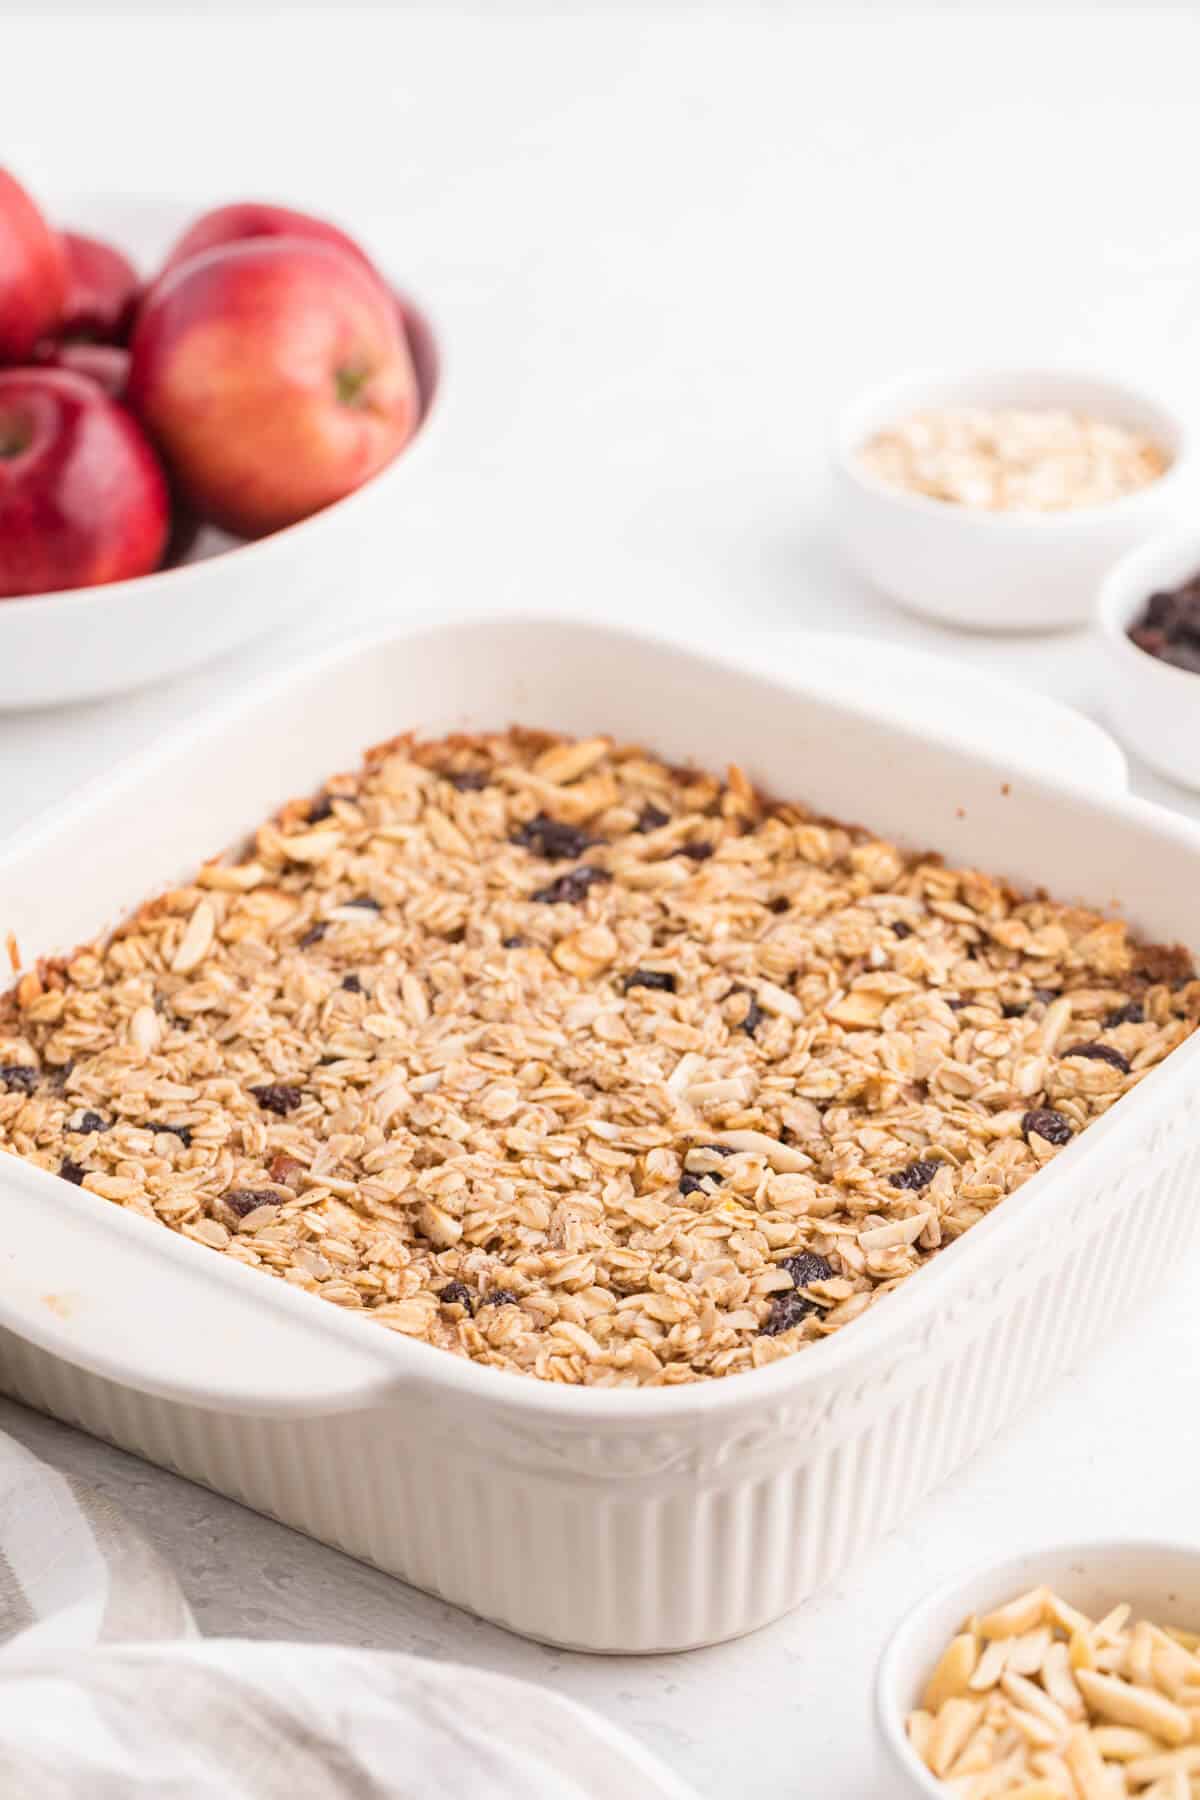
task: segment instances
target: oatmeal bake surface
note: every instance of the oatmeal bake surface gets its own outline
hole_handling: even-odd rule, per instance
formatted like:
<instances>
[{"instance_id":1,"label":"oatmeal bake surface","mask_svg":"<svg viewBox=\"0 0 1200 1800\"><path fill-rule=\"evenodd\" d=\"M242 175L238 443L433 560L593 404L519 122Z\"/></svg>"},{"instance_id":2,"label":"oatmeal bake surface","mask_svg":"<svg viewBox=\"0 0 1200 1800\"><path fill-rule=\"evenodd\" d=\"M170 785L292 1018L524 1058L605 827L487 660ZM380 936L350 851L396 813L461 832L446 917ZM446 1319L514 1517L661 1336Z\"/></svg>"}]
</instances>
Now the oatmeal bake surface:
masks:
<instances>
[{"instance_id":1,"label":"oatmeal bake surface","mask_svg":"<svg viewBox=\"0 0 1200 1800\"><path fill-rule=\"evenodd\" d=\"M665 766L640 750L518 731L428 744L398 739L263 826L241 860L219 859L93 944L25 975L0 1004L0 1146L207 1245L398 1331L491 1365L582 1384L678 1383L759 1367L846 1325L1014 1190L1191 1032L1200 992L1185 953L1137 945L1122 922L1038 897L758 796L736 767L725 779Z\"/></svg>"}]
</instances>

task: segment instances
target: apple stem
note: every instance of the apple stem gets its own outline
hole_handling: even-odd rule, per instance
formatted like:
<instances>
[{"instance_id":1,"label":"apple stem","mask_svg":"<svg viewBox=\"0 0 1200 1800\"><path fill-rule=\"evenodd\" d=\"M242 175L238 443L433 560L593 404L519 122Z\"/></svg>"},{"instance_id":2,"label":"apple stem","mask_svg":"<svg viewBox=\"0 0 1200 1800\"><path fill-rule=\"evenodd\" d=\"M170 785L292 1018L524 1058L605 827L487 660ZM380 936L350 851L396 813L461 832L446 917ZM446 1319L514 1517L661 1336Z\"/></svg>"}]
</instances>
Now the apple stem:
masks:
<instances>
[{"instance_id":1,"label":"apple stem","mask_svg":"<svg viewBox=\"0 0 1200 1800\"><path fill-rule=\"evenodd\" d=\"M20 418L11 418L7 420L0 420L0 459L13 459L27 449L32 439L32 432L27 421Z\"/></svg>"},{"instance_id":2,"label":"apple stem","mask_svg":"<svg viewBox=\"0 0 1200 1800\"><path fill-rule=\"evenodd\" d=\"M366 402L365 390L370 377L370 371L360 365L349 365L338 369L335 376L337 400L341 404L357 407L363 406Z\"/></svg>"}]
</instances>

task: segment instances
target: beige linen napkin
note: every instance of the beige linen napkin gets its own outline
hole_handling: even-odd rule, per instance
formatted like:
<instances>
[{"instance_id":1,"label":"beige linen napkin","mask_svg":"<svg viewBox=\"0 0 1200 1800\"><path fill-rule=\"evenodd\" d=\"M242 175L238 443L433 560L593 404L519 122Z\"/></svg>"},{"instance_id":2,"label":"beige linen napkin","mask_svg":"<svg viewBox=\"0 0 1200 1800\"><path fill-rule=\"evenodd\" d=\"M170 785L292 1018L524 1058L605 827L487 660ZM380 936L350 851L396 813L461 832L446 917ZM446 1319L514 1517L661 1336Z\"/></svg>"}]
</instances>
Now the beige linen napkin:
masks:
<instances>
[{"instance_id":1,"label":"beige linen napkin","mask_svg":"<svg viewBox=\"0 0 1200 1800\"><path fill-rule=\"evenodd\" d=\"M10 1439L0 1436L0 1794L34 1800L349 1800L683 1800L695 1796L652 1756L614 1727L551 1691L463 1666L330 1646L199 1639L182 1593L164 1561L102 1496L52 1470Z\"/></svg>"}]
</instances>

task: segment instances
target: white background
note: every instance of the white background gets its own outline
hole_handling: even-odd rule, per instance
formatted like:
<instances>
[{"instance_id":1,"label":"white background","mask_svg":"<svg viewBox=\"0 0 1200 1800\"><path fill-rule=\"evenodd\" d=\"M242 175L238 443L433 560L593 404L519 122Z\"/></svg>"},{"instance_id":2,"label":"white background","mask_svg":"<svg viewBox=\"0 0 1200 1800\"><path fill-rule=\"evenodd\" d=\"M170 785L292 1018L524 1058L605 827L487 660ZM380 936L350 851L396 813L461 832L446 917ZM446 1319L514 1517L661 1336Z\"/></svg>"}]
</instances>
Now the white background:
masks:
<instances>
[{"instance_id":1,"label":"white background","mask_svg":"<svg viewBox=\"0 0 1200 1800\"><path fill-rule=\"evenodd\" d=\"M356 566L325 608L274 641L159 692L38 717L0 719L0 829L9 829L210 697L361 621L417 605L557 605L741 637L771 633L785 662L794 629L814 623L942 650L1103 713L1104 671L1084 633L1032 639L969 638L904 619L843 572L826 530L825 430L830 411L862 383L929 362L1063 360L1154 382L1188 411L1200 398L1200 8L1149 8L678 6L489 7L481 1L433 9L49 11L37 19L7 10L0 28L4 160L71 223L85 228L88 191L199 203L267 197L338 215L427 303L447 336L451 378L441 443L398 507L386 576L364 586ZM881 1637L906 1604L969 1558L1088 1530L1194 1530L1197 1327L1183 1287L1143 1319L1112 1321L1125 1334L841 1584L789 1620L734 1647L646 1663L566 1657L517 1642L217 1500L11 1410L1 1419L62 1463L100 1477L175 1558L207 1630L338 1638L478 1661L551 1682L633 1729L709 1796L870 1795L868 1688ZM1142 790L1184 806L1187 797L1134 771Z\"/></svg>"}]
</instances>

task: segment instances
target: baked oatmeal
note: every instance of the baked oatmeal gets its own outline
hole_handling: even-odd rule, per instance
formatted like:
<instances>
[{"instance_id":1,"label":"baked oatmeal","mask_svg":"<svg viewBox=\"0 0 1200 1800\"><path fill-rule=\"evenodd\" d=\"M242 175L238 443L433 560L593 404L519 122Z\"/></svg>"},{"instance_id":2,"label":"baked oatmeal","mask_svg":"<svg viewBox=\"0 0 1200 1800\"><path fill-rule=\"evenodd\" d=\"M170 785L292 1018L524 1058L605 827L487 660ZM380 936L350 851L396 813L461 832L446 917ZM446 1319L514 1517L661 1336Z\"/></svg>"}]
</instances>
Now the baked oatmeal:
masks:
<instances>
[{"instance_id":1,"label":"baked oatmeal","mask_svg":"<svg viewBox=\"0 0 1200 1800\"><path fill-rule=\"evenodd\" d=\"M0 1146L110 1201L387 1327L492 1366L588 1385L683 1383L759 1367L842 1328L983 1217L1188 1036L1200 1011L1200 985L1184 952L1139 946L1122 922L1036 896L758 795L736 767L725 778L668 767L640 749L515 731L425 744L399 738L264 825L241 856L217 859L93 944L25 973L0 1004Z\"/></svg>"}]
</instances>

